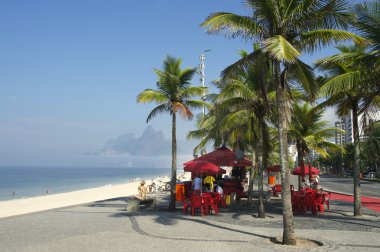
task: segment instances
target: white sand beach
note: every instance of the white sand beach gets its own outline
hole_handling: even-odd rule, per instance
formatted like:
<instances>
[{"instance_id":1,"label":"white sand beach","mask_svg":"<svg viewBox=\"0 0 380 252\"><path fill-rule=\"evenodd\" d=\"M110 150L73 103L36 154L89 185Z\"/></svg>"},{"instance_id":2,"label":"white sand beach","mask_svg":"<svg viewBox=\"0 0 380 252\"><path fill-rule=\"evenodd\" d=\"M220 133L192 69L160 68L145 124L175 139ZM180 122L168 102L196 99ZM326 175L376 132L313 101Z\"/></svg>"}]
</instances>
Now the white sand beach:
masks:
<instances>
[{"instance_id":1,"label":"white sand beach","mask_svg":"<svg viewBox=\"0 0 380 252\"><path fill-rule=\"evenodd\" d=\"M13 216L64 207L88 203L97 201L129 196L136 195L138 194L138 187L141 181L136 181L118 185L108 185L95 188L86 189L63 193L45 195L27 198L4 201L0 201L0 218ZM185 173L177 176L178 181L190 180L191 173ZM151 184L152 181L157 179L167 181L171 180L169 176L163 176L150 180L146 180L146 185Z\"/></svg>"},{"instance_id":2,"label":"white sand beach","mask_svg":"<svg viewBox=\"0 0 380 252\"><path fill-rule=\"evenodd\" d=\"M0 218L12 216L58 208L70 206L92 202L120 197L130 196L138 193L138 186L140 182L136 181L118 185L111 185L94 188L75 191L64 193L54 194L34 197L4 201L0 201Z\"/></svg>"}]
</instances>

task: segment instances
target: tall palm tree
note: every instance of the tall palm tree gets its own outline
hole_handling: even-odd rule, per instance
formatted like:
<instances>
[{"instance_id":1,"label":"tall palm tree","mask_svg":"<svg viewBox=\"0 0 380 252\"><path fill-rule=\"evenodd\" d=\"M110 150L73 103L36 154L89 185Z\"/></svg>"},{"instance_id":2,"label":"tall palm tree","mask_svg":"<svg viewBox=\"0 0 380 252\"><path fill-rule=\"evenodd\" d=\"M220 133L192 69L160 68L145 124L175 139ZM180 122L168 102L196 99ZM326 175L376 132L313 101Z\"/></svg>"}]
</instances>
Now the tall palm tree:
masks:
<instances>
[{"instance_id":1,"label":"tall palm tree","mask_svg":"<svg viewBox=\"0 0 380 252\"><path fill-rule=\"evenodd\" d=\"M366 72L360 76L363 78L364 77L367 83L371 85L373 88L377 87L376 91L379 96L380 92L380 84L379 86L380 78L380 11L380 1L376 0L376 1L358 4L354 6L353 10L358 20L353 24L357 32L369 42L367 45L365 53L359 56L355 55L345 55L349 57L354 57L362 63L365 67L357 70L360 72Z\"/></svg>"},{"instance_id":2,"label":"tall palm tree","mask_svg":"<svg viewBox=\"0 0 380 252\"><path fill-rule=\"evenodd\" d=\"M328 81L322 88L322 93L329 95L333 95L330 99L330 103L334 103L333 98L338 105L338 111L348 113L351 107L353 122L354 144L354 215L359 217L362 213L361 209L360 190L360 154L358 124L357 118L359 114L368 110L380 108L380 10L380 1L374 1L374 2L358 4L354 6L353 10L356 16L356 20L354 26L359 34L368 40L368 42L365 47L340 47L340 54L321 60L320 65L330 66L334 64L344 68L340 72L335 73L335 77ZM347 105L349 108L344 111Z\"/></svg>"},{"instance_id":3,"label":"tall palm tree","mask_svg":"<svg viewBox=\"0 0 380 252\"><path fill-rule=\"evenodd\" d=\"M269 72L270 68L267 55L261 51L257 43L254 47L254 55L250 57L250 60L245 60L249 55L246 51L241 51L242 60L232 65L225 69L222 74L222 79L226 84L220 95L223 99L222 107L237 108L236 113L247 113L246 117L251 125L252 135L258 136L251 138L251 148L255 157L261 160L261 165L257 165L258 177L259 201L259 209L258 214L259 218L265 218L265 211L263 201L263 168L268 167L268 162L269 154L272 148L270 142L268 122L268 114L275 113L273 103L269 97L271 93L274 93L273 85L271 85ZM251 178L250 189L252 191L253 183ZM251 176L254 172L254 165L251 171ZM254 162L256 158L251 158ZM233 117L234 113L229 116ZM244 62L242 65L239 62Z\"/></svg>"},{"instance_id":4,"label":"tall palm tree","mask_svg":"<svg viewBox=\"0 0 380 252\"><path fill-rule=\"evenodd\" d=\"M321 120L324 111L315 108L308 103L303 104L294 104L293 107L292 121L290 125L289 136L296 144L298 159L298 164L302 169L302 175L301 177L303 182L305 181L304 158L311 150L314 150L325 158L328 156L328 150L338 151L337 150L342 151L339 145L328 142L327 139L334 136L336 132L342 130L335 128L327 128L327 122ZM299 183L299 188L303 187L300 178Z\"/></svg>"},{"instance_id":5,"label":"tall palm tree","mask_svg":"<svg viewBox=\"0 0 380 252\"><path fill-rule=\"evenodd\" d=\"M169 206L169 210L175 210L176 196L176 181L177 159L176 123L176 114L178 113L186 119L192 119L193 117L192 108L201 108L208 105L204 101L191 99L197 96L202 96L206 88L190 86L190 82L193 76L196 72L196 69L192 68L181 69L182 59L178 59L168 55L164 61L162 70L155 69L158 78L157 85L157 90L150 89L146 89L137 96L137 103L156 103L158 106L153 109L149 114L146 121L148 122L156 116L162 113L169 113L172 118L172 161L171 184L171 196Z\"/></svg>"},{"instance_id":6,"label":"tall palm tree","mask_svg":"<svg viewBox=\"0 0 380 252\"><path fill-rule=\"evenodd\" d=\"M365 49L360 46L352 45L354 46L342 46L336 47L340 50L341 54L331 56L317 61L317 66L321 69L325 70L327 74L325 83L320 89L320 94L329 98L318 106L336 106L337 114L342 117L351 114L352 118L352 128L354 139L353 143L354 145L354 216L361 216L362 212L360 182L360 150L359 127L359 115L374 106L376 106L377 101L375 98L379 96L376 91L377 87L367 82L367 77L361 75L366 72L362 62L352 55L363 55ZM350 85L353 81L356 85ZM340 60L345 57L344 61ZM351 55L351 58L346 56Z\"/></svg>"},{"instance_id":7,"label":"tall palm tree","mask_svg":"<svg viewBox=\"0 0 380 252\"><path fill-rule=\"evenodd\" d=\"M347 28L347 23L350 15L343 11L347 4L342 0L325 1L321 0L312 1L306 0L295 1L289 0L273 0L269 1L261 0L245 0L244 5L252 10L253 16L244 16L223 12L211 14L200 26L207 27L209 33L225 32L227 36L235 37L239 36L247 40L254 39L262 44L262 49L271 57L273 66L273 81L276 86L276 95L278 110L278 127L280 147L281 175L283 206L283 221L284 225L283 244L296 245L296 240L291 205L287 137L290 118L288 103L285 95L290 83L287 75L289 69L297 69L298 74L293 76L309 95L315 94L316 87L314 83L311 69L299 59L301 52L306 51L311 52L322 45L327 45L339 40L354 39L360 43L361 38L349 32L334 28Z\"/></svg>"},{"instance_id":8,"label":"tall palm tree","mask_svg":"<svg viewBox=\"0 0 380 252\"><path fill-rule=\"evenodd\" d=\"M367 162L368 166L373 167L375 168L377 176L379 177L380 175L380 123L379 122L375 123L372 123L366 127L366 136L367 136L363 145L363 149L365 154L367 158Z\"/></svg>"}]
</instances>

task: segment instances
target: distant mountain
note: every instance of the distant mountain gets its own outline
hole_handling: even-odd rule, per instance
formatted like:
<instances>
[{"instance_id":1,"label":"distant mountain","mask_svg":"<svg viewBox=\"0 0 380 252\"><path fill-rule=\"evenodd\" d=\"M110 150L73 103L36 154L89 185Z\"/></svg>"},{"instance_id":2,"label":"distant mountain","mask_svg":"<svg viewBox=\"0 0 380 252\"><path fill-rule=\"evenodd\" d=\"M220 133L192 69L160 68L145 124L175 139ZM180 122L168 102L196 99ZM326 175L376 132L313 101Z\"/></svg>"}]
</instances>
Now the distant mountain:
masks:
<instances>
[{"instance_id":1,"label":"distant mountain","mask_svg":"<svg viewBox=\"0 0 380 252\"><path fill-rule=\"evenodd\" d=\"M115 139L108 140L100 150L87 153L85 154L90 155L98 155L121 154L128 154L132 156L143 156L147 157L154 156L171 156L171 140L166 140L162 131L156 131L152 126L148 126L140 137L135 138L134 134L130 133L125 134L121 135ZM177 141L178 154L192 154L192 150L196 144L190 144L189 142L181 141Z\"/></svg>"}]
</instances>

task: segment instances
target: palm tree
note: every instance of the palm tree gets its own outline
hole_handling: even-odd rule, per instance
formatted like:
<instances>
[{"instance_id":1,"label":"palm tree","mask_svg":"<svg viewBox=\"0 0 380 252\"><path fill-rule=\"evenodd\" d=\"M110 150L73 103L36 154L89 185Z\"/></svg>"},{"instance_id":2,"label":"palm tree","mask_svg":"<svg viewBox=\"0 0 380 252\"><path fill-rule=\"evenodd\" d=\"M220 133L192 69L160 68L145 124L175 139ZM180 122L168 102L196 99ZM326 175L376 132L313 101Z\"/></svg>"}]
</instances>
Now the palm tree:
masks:
<instances>
[{"instance_id":1,"label":"palm tree","mask_svg":"<svg viewBox=\"0 0 380 252\"><path fill-rule=\"evenodd\" d=\"M323 113L324 112L313 107L308 103L302 104L294 104L293 109L292 121L290 127L289 133L290 137L296 144L298 159L298 166L302 167L302 181L305 182L304 158L312 149L325 158L328 156L328 150L332 150L334 151L341 150L340 146L329 142L325 139L335 136L336 131L342 131L336 128L326 128L327 122L321 120ZM299 188L303 187L300 178L299 183Z\"/></svg>"},{"instance_id":2,"label":"palm tree","mask_svg":"<svg viewBox=\"0 0 380 252\"><path fill-rule=\"evenodd\" d=\"M299 59L301 52L306 51L311 52L322 45L327 45L339 40L354 39L361 43L361 38L349 32L333 28L346 28L350 14L344 11L345 1L339 0L326 1L322 0L311 1L305 0L296 1L286 0L269 1L259 0L245 0L244 5L253 11L253 16L244 16L223 12L211 14L201 25L208 28L208 33L215 33L224 32L234 38L239 36L248 40L253 39L263 44L261 49L271 57L273 68L273 81L276 86L276 97L278 109L278 127L280 147L281 175L283 206L283 221L284 225L283 244L296 245L296 240L291 205L287 137L290 118L288 103L285 94L289 87L288 70L297 69L297 75L292 76L303 88L306 92L313 96L316 90L311 69Z\"/></svg>"},{"instance_id":3,"label":"palm tree","mask_svg":"<svg viewBox=\"0 0 380 252\"><path fill-rule=\"evenodd\" d=\"M250 60L245 60L249 55L246 51L241 51L242 60L230 66L223 71L222 75L222 79L226 84L220 95L223 99L222 107L237 108L236 112L233 113L229 116L233 117L235 113L245 113L252 130L252 135L257 137L251 137L250 145L253 152L253 162L257 158L261 161L261 165L258 165L259 208L258 215L259 218L265 218L265 211L263 201L263 168L268 167L268 162L269 154L272 148L270 142L268 119L268 115L275 112L273 104L269 97L268 93L274 93L273 85L270 82L270 76L269 71L270 67L267 55L261 51L257 43L254 47L254 54L250 56ZM251 177L250 190L252 192L253 182ZM254 165L251 170L251 176L254 172ZM247 199L251 201L251 196ZM245 62L242 64L239 62Z\"/></svg>"},{"instance_id":4,"label":"palm tree","mask_svg":"<svg viewBox=\"0 0 380 252\"><path fill-rule=\"evenodd\" d=\"M341 54L327 58L320 62L320 65L324 65L335 64L344 67L344 72L335 73L335 77L328 81L322 89L322 93L334 96L329 100L332 105L335 99L339 111L348 113L351 107L353 122L354 144L354 215L359 217L362 213L361 211L360 188L360 154L358 124L357 115L372 109L377 110L380 106L380 24L380 1L374 1L374 2L358 4L354 6L353 10L357 19L354 25L360 35L367 39L366 47L341 47ZM346 105L350 108L345 109Z\"/></svg>"},{"instance_id":5,"label":"palm tree","mask_svg":"<svg viewBox=\"0 0 380 252\"><path fill-rule=\"evenodd\" d=\"M192 108L202 108L206 103L200 100L193 100L192 98L196 96L202 96L206 88L190 86L190 82L193 76L196 72L196 69L192 68L181 69L182 59L178 59L170 56L167 56L163 64L163 69L161 70L156 69L154 70L158 77L157 86L157 90L150 89L146 89L137 96L137 103L154 103L159 104L149 114L146 121L148 122L156 116L162 113L167 112L172 116L172 161L171 184L171 196L169 206L169 210L175 210L176 196L176 180L177 160L176 123L176 114L178 113L186 119L192 119L193 117Z\"/></svg>"},{"instance_id":6,"label":"palm tree","mask_svg":"<svg viewBox=\"0 0 380 252\"><path fill-rule=\"evenodd\" d=\"M368 82L367 76L363 76L366 72L365 67L359 58L357 61L358 56L360 59L365 52L365 48L354 45L352 46L342 46L336 47L340 50L341 54L335 55L322 59L317 62L317 66L321 69L327 71L326 81L320 89L320 94L329 98L318 106L336 106L337 114L341 117L352 114L352 128L354 139L354 216L362 216L360 181L360 151L359 128L359 115L366 111L372 107L377 105L377 87ZM354 81L356 85L351 85ZM350 58L346 55L351 55ZM351 57L356 54L356 57ZM344 61L341 60L344 57Z\"/></svg>"},{"instance_id":7,"label":"palm tree","mask_svg":"<svg viewBox=\"0 0 380 252\"><path fill-rule=\"evenodd\" d=\"M378 123L372 123L364 130L368 131L366 133L367 136L363 145L363 150L365 150L361 153L364 153L366 157L368 166L370 166L375 167L376 173L379 178L380 174L379 168L380 156L380 123L376 122Z\"/></svg>"},{"instance_id":8,"label":"palm tree","mask_svg":"<svg viewBox=\"0 0 380 252\"><path fill-rule=\"evenodd\" d=\"M350 58L354 57L358 61L364 66L362 69L357 69L359 74L360 78L364 79L366 83L370 85L376 89L377 95L380 95L380 84L379 86L380 78L380 11L380 1L377 0L372 2L356 4L353 9L358 21L353 24L359 34L363 37L369 42L366 47L366 50L361 53L361 55L343 55L343 58L347 57Z\"/></svg>"}]
</instances>

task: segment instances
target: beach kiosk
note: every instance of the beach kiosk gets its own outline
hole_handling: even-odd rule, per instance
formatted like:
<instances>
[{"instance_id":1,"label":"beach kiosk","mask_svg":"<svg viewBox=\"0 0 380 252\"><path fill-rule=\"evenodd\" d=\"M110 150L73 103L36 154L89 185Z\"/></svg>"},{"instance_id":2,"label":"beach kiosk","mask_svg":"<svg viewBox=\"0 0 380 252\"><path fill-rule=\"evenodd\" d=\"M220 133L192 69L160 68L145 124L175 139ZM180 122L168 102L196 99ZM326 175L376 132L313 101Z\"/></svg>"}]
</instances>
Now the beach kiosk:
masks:
<instances>
[{"instance_id":1,"label":"beach kiosk","mask_svg":"<svg viewBox=\"0 0 380 252\"><path fill-rule=\"evenodd\" d=\"M206 162L209 164L211 163L220 169L220 166L226 166L233 167L231 173L231 177L222 179L219 177L217 177L217 181L222 184L223 190L225 195L228 195L232 193L235 193L237 197L244 197L244 188L242 184L247 182L246 177L247 171L246 166L252 166L252 162L248 159L244 157L244 153L242 151L238 151L234 152L229 149L225 147L221 147L212 152L206 154L185 163L184 164L185 167L189 165L193 162L199 162L201 161ZM225 170L224 173L213 173L216 174L225 174Z\"/></svg>"}]
</instances>

